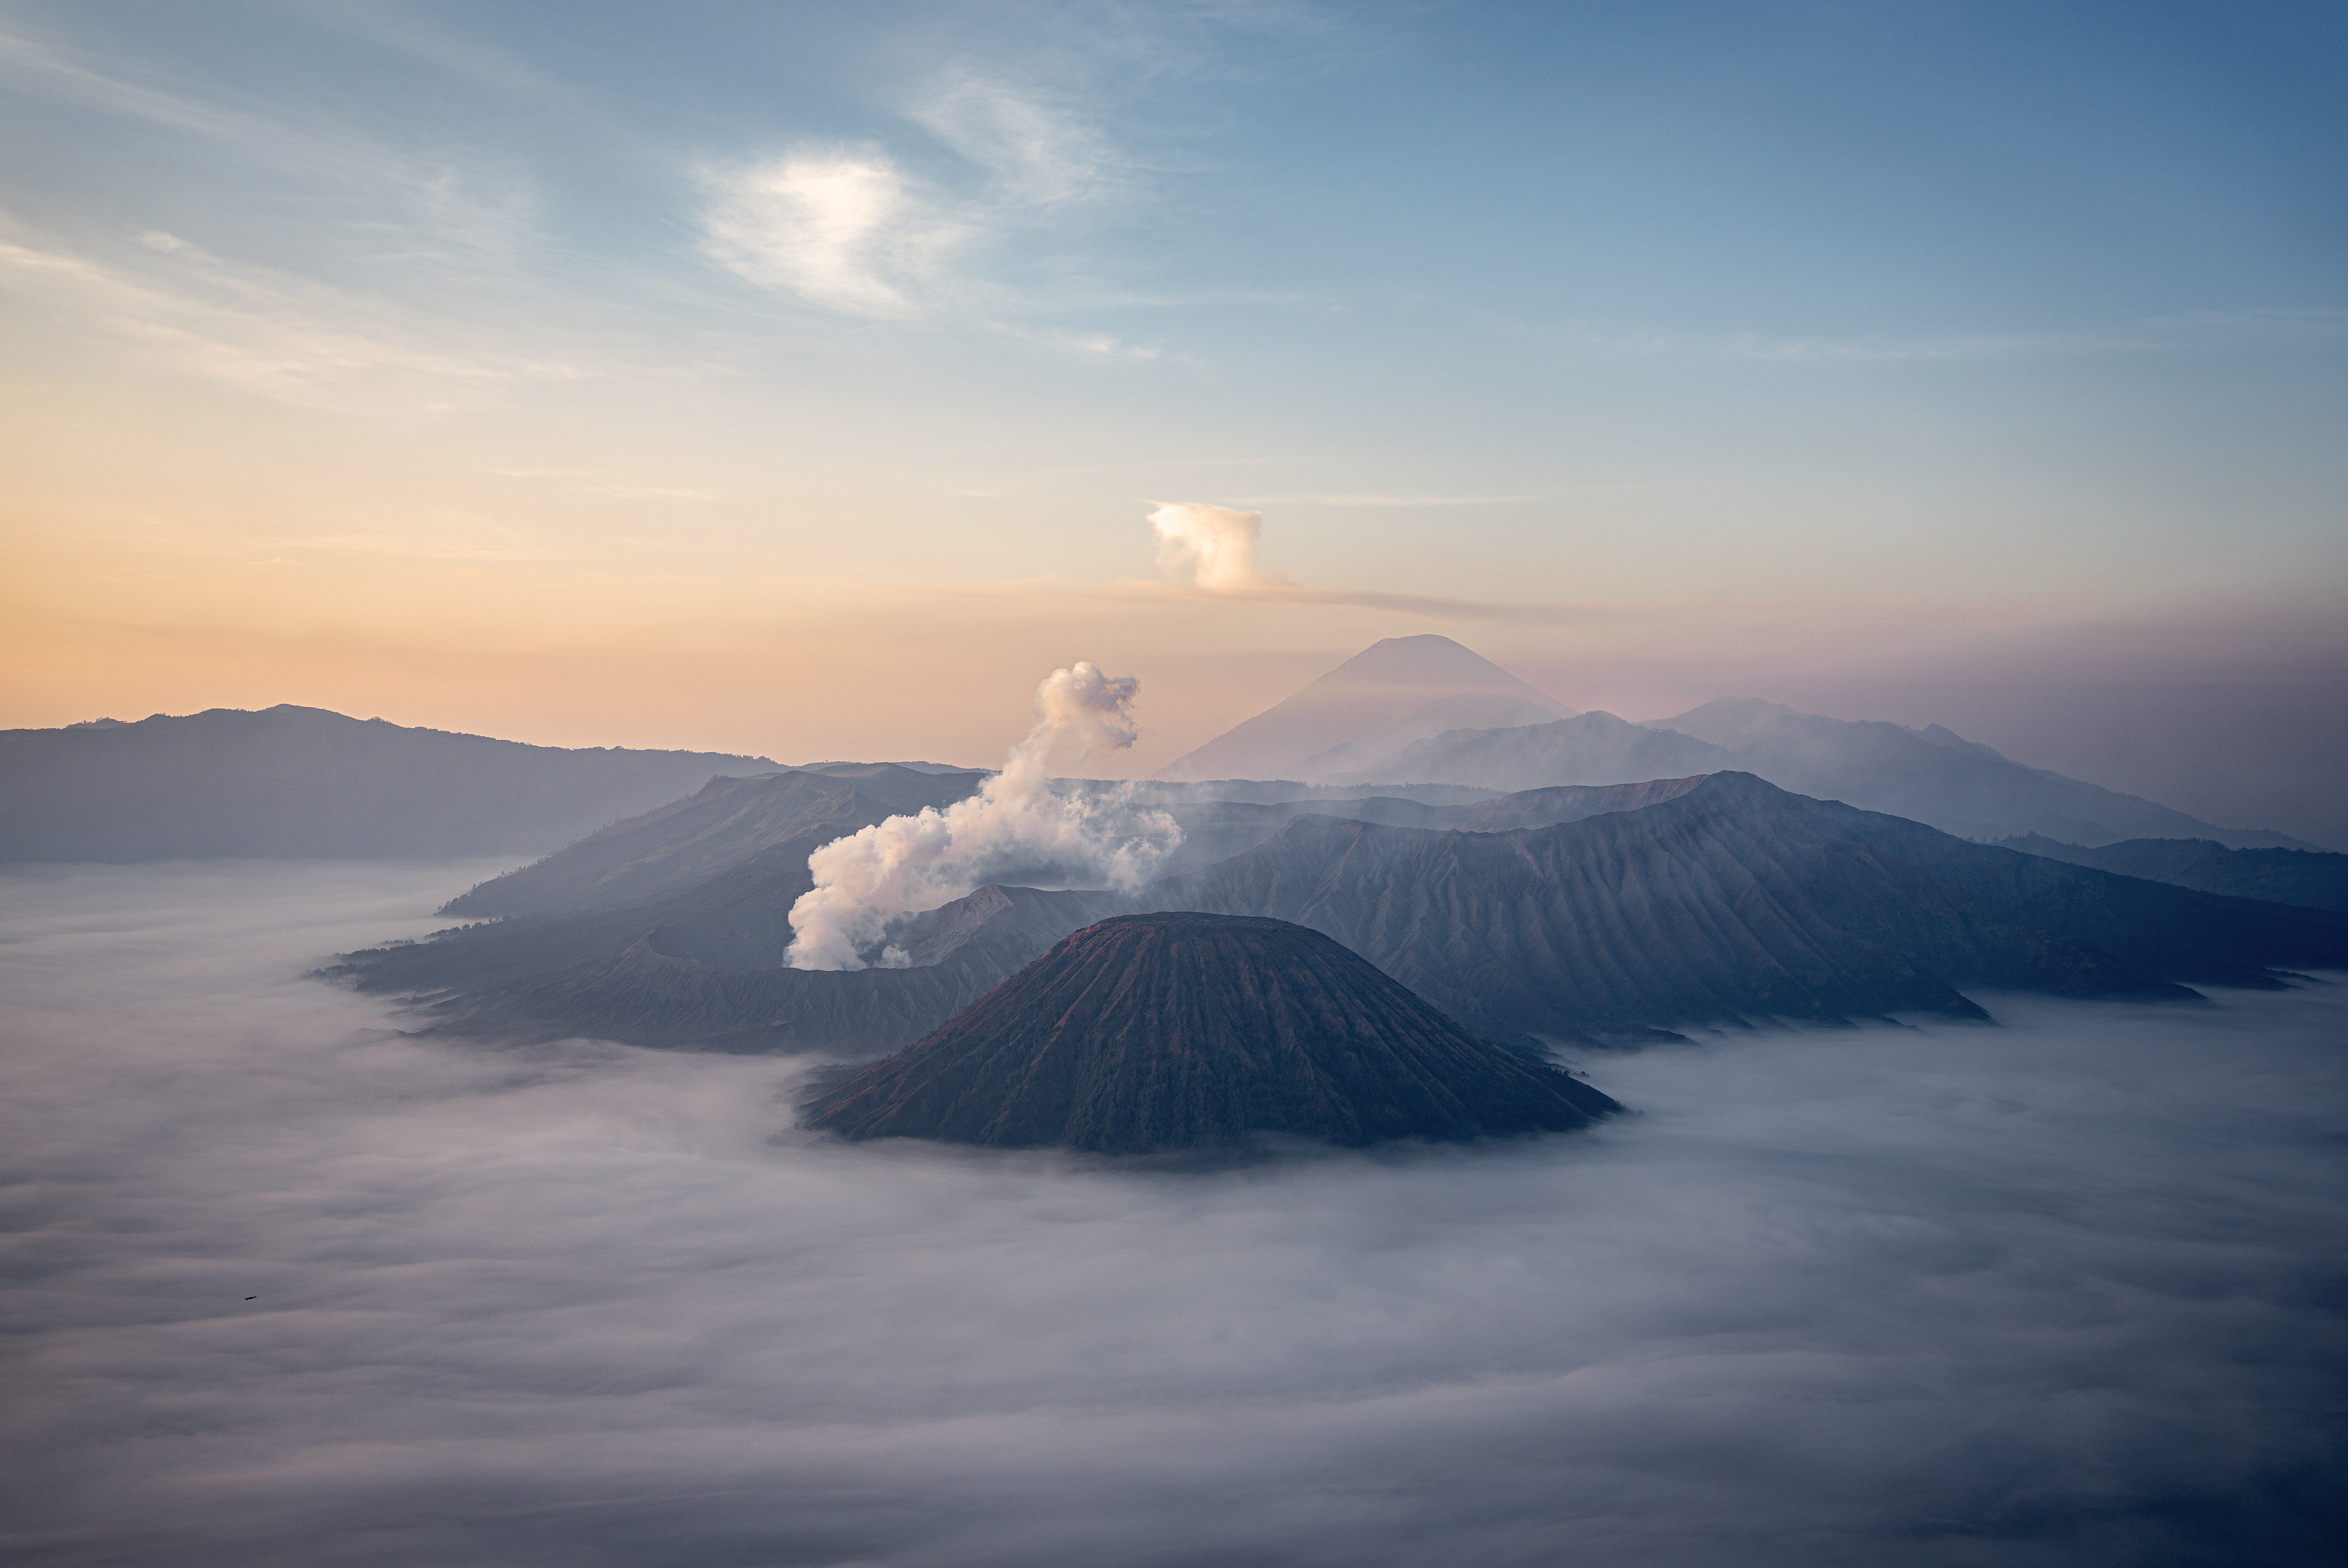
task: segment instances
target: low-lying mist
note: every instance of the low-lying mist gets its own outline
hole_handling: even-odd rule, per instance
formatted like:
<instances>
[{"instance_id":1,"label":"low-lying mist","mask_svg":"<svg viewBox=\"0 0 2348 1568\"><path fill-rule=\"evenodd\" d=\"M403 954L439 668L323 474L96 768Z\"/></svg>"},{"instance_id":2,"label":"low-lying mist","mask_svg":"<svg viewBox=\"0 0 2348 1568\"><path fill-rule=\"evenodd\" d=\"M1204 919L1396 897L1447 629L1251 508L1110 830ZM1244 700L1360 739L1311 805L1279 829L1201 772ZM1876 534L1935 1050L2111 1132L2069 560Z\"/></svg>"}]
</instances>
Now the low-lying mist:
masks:
<instances>
[{"instance_id":1,"label":"low-lying mist","mask_svg":"<svg viewBox=\"0 0 2348 1568\"><path fill-rule=\"evenodd\" d=\"M1481 1146L1328 1154L1201 1175L907 1144L840 1145L790 1128L804 1063L599 1047L499 1051L398 1037L380 1005L297 976L333 950L432 926L426 912L495 866L247 865L57 870L0 878L9 1314L5 1545L16 1562L82 1564L2116 1564L2322 1562L2340 1538L2348 1164L2342 1119L2348 988L2330 985L2157 1010L1985 999L2009 1027L1766 1035L1583 1063L1595 1083L1638 1110L1591 1133Z\"/></svg>"}]
</instances>

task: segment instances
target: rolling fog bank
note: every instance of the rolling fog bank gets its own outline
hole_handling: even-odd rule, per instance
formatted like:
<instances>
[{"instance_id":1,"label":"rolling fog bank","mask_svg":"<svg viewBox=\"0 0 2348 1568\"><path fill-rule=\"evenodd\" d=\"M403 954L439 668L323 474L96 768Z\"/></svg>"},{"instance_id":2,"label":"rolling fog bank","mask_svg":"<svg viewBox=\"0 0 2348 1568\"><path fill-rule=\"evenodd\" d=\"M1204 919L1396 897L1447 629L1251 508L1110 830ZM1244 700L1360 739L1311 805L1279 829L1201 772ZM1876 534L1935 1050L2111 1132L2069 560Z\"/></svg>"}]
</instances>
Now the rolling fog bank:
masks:
<instances>
[{"instance_id":1,"label":"rolling fog bank","mask_svg":"<svg viewBox=\"0 0 2348 1568\"><path fill-rule=\"evenodd\" d=\"M2337 1473L2348 1323L2346 984L2157 1009L1981 997L2009 1026L1779 1034L1586 1061L1592 1081L1638 1112L1586 1133L1482 1146L1335 1153L1201 1175L908 1144L841 1145L790 1128L806 1063L570 1046L499 1051L401 1038L380 1004L297 977L333 950L436 927L429 910L507 862L438 865L243 863L46 870L0 876L0 1150L9 1215L5 1545L18 1562L85 1564L2140 1564L2323 1562L2347 1520Z\"/></svg>"}]
</instances>

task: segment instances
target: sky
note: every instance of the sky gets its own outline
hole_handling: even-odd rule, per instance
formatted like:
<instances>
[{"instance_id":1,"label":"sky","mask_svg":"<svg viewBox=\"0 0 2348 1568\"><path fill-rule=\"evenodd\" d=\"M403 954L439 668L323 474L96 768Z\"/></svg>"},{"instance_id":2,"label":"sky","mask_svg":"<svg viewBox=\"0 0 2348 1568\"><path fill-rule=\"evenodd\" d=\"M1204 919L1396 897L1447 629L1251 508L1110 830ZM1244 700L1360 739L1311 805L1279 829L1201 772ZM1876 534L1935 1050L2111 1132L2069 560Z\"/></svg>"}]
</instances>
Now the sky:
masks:
<instances>
[{"instance_id":1,"label":"sky","mask_svg":"<svg viewBox=\"0 0 2348 1568\"><path fill-rule=\"evenodd\" d=\"M807 1061L568 1043L503 1050L398 1033L383 1003L299 977L330 949L429 931L438 903L494 865L216 861L0 872L0 1177L9 1211L1 1542L23 1564L767 1564L1412 1567L1435 1560L1543 1568L1565 1556L1631 1568L2111 1568L2325 1561L2338 1533L2343 1325L2342 987L2224 993L2188 1009L1982 996L2003 1025L1754 1033L1581 1063L1630 1113L1571 1136L1341 1151L1209 1171L894 1140L850 1145L791 1129Z\"/></svg>"},{"instance_id":2,"label":"sky","mask_svg":"<svg viewBox=\"0 0 2348 1568\"><path fill-rule=\"evenodd\" d=\"M0 725L289 703L545 743L994 762L1025 728L1037 680L1080 659L1140 681L1141 740L1103 769L1148 772L1384 635L1444 632L1577 707L1657 718L1726 694L1955 729L2019 756L2236 825L2340 831L2312 801L2348 763L2348 187L2344 20L2325 5L671 5L0 2L0 523L7 535ZM1253 566L1239 579L1162 567L1148 515L1169 502L1260 513Z\"/></svg>"}]
</instances>

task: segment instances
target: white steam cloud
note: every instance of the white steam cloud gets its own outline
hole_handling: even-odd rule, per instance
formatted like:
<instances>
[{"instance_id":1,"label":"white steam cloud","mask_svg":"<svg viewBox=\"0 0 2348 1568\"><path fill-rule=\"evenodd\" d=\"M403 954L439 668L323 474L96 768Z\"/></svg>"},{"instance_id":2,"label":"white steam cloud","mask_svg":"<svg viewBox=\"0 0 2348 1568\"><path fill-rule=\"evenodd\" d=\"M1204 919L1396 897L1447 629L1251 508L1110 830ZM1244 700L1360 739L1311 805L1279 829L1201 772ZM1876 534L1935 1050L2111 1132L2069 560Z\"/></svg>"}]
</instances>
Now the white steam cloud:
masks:
<instances>
[{"instance_id":1,"label":"white steam cloud","mask_svg":"<svg viewBox=\"0 0 2348 1568\"><path fill-rule=\"evenodd\" d=\"M1197 587L1218 593L1243 593L1290 586L1285 578L1262 573L1254 564L1254 554L1262 526L1262 513L1197 502L1160 503L1148 516L1159 540L1158 566L1169 575L1190 570Z\"/></svg>"},{"instance_id":2,"label":"white steam cloud","mask_svg":"<svg viewBox=\"0 0 2348 1568\"><path fill-rule=\"evenodd\" d=\"M1069 795L1054 791L1048 768L1056 755L1085 756L1131 746L1138 733L1129 710L1138 685L1134 676L1109 677L1086 661L1047 676L1034 694L1039 720L978 793L946 809L893 817L822 847L808 858L817 886L796 903L788 918L797 935L785 958L788 966L813 971L867 968L864 955L899 918L938 906L1005 876L1048 877L1096 886L1131 888L1147 880L1181 841L1181 830L1168 813L1135 807L1128 794ZM905 956L892 946L878 959L883 967L901 965Z\"/></svg>"}]
</instances>

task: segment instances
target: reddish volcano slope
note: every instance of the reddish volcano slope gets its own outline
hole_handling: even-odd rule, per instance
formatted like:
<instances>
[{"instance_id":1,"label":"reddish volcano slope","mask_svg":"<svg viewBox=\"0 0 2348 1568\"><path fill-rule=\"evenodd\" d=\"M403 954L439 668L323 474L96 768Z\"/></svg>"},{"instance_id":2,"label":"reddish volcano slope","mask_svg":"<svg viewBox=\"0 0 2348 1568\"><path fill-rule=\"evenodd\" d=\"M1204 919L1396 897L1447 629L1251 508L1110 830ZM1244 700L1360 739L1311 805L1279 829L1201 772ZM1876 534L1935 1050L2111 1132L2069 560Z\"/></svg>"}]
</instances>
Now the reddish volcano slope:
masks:
<instances>
[{"instance_id":1,"label":"reddish volcano slope","mask_svg":"<svg viewBox=\"0 0 2348 1568\"><path fill-rule=\"evenodd\" d=\"M808 1123L854 1139L906 1136L1006 1147L1055 1146L1117 1154L1226 1146L1253 1132L1279 1132L1354 1146L1410 1136L1443 1140L1581 1127L1619 1107L1605 1096L1561 1072L1487 1044L1357 955L1322 934L1279 920L1187 913L1117 916L1077 932L915 1045L860 1072L813 1103Z\"/></svg>"}]
</instances>

